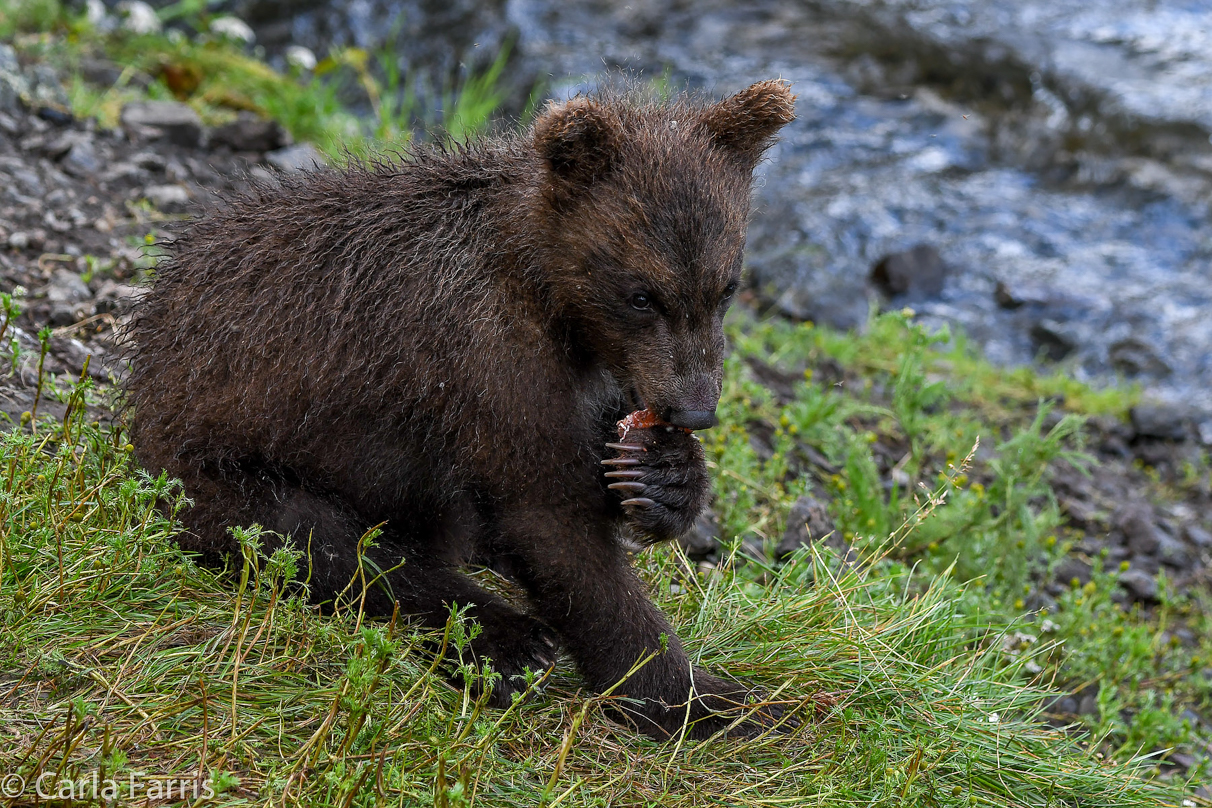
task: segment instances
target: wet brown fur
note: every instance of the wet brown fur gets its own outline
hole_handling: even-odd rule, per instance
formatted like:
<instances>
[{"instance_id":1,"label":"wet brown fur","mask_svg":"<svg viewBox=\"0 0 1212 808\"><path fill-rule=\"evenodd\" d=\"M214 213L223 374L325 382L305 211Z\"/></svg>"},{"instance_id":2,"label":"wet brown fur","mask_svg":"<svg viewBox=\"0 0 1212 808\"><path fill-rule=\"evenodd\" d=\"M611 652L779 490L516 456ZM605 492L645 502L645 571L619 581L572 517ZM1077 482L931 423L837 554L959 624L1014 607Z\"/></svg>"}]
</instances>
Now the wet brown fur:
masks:
<instances>
[{"instance_id":1,"label":"wet brown fur","mask_svg":"<svg viewBox=\"0 0 1212 808\"><path fill-rule=\"evenodd\" d=\"M372 525L386 523L378 547L368 555L383 569L405 563L368 594L367 609L390 615L394 602L432 626L444 624L451 602L469 606L485 629L474 649L506 676L496 693L506 703L520 669L551 664L557 642L570 652L591 688L604 690L667 637L667 648L616 692L644 701L626 710L642 730L660 738L681 728L694 678L693 735L704 736L726 724L714 712L744 698L744 687L693 670L679 641L630 568L620 533L626 525L649 541L671 538L690 526L709 494L701 447L681 430L631 435L647 506L625 505L603 476L617 420L642 402L658 412L714 410L720 389L724 344L720 321L740 272L753 166L792 113L793 97L784 83L771 80L716 104L686 98L655 104L624 92L551 105L529 132L455 149L419 148L400 161L319 172L262 186L194 223L173 247L132 327L138 350L129 387L137 456L144 467L178 476L196 505L184 513L183 546L215 556L234 550L228 527L258 523L311 552L311 597L331 600L355 573L357 540ZM475 586L457 568L475 559L514 575L530 597L530 614ZM653 300L651 311L636 310L637 293Z\"/></svg>"}]
</instances>

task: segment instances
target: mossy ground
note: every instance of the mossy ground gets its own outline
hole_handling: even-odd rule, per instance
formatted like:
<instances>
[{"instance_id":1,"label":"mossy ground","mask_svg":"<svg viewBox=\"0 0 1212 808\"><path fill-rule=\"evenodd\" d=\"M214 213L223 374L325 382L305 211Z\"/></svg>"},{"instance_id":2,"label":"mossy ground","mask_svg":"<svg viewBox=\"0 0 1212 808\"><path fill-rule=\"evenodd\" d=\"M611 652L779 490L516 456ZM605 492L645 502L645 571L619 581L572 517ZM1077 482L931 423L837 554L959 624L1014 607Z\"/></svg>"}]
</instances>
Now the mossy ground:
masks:
<instances>
[{"instance_id":1,"label":"mossy ground","mask_svg":"<svg viewBox=\"0 0 1212 808\"><path fill-rule=\"evenodd\" d=\"M0 448L0 771L61 789L63 781L135 777L147 794L159 780L208 781L222 804L368 805L1178 805L1206 780L1207 735L1183 711L1212 708L1212 683L1204 670L1212 642L1207 593L1162 585L1156 606L1126 608L1115 598L1118 569L1097 568L1089 583L1068 588L1046 614L1030 603L1073 542L1053 492L1058 467L1100 468L1084 444L1086 417L1123 418L1136 391L1092 388L1060 375L992 367L956 337L924 330L908 312L886 313L855 334L763 317L739 306L728 322L731 345L719 427L705 434L726 554L717 565L695 565L672 546L643 553L636 562L699 664L758 683L806 719L796 731L745 741L655 744L609 721L565 659L530 699L499 712L448 686L423 650L428 640L459 646L475 627L454 617L441 638L361 618L355 608L321 616L281 586L297 558L260 555L257 529L244 532L246 558L224 572L199 567L171 542L179 526L153 506L177 489L134 468L121 426L93 418L106 394L66 378L47 379L48 389L68 404L67 417L5 426ZM156 48L223 61L224 81L304 139L363 135L326 84L280 75L226 43L194 39L104 37L63 12L15 21L11 5L0 5L0 31L69 68L85 47L143 71ZM792 502L806 493L826 501L843 540L858 551L853 565L821 543L780 563L766 560L784 531ZM1042 714L1053 698L1098 681L1097 709L1076 726L1053 727ZM1141 488L1160 501L1183 496L1183 486L1209 479L1206 463L1173 480L1141 471ZM76 111L113 116L125 92L75 88ZM210 116L231 112L202 86L189 99ZM1193 768L1165 763L1175 750L1195 759ZM1178 623L1196 639L1174 642Z\"/></svg>"}]
</instances>

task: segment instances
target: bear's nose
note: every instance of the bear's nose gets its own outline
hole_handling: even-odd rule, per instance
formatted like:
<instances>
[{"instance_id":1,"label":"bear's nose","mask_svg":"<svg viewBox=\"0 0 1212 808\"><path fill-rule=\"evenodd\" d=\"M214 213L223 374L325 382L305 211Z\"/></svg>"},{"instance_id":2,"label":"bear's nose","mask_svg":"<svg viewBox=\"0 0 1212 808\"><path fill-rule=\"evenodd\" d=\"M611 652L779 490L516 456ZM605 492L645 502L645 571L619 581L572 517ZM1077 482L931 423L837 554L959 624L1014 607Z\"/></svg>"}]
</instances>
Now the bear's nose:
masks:
<instances>
[{"instance_id":1,"label":"bear's nose","mask_svg":"<svg viewBox=\"0 0 1212 808\"><path fill-rule=\"evenodd\" d=\"M704 410L672 410L669 415L667 421L674 426L695 430L707 429L716 425L717 421L714 411Z\"/></svg>"}]
</instances>

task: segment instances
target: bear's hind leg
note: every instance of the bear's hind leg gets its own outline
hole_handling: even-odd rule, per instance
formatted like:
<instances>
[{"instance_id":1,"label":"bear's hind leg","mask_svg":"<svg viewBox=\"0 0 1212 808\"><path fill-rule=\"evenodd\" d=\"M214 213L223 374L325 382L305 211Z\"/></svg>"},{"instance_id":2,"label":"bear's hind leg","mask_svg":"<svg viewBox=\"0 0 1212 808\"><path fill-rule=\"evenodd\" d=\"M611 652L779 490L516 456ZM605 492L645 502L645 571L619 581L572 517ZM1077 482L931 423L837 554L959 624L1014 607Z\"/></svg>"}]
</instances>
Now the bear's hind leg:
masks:
<instances>
[{"instance_id":1,"label":"bear's hind leg","mask_svg":"<svg viewBox=\"0 0 1212 808\"><path fill-rule=\"evenodd\" d=\"M293 482L288 475L249 464L224 463L221 467L177 469L195 506L181 515L192 531L181 539L184 547L211 553L238 552L227 526L259 524L274 534L289 537L293 546L305 554L299 574L308 584L311 601L324 604L339 598L371 616L390 617L399 603L399 613L430 629L444 629L455 604L480 625L481 633L469 644L470 658L462 660L480 668L487 660L501 677L491 694L494 705L509 706L513 693L525 690L524 669L541 672L553 666L557 650L556 633L539 621L520 612L501 597L483 590L426 541L408 536L387 521L374 547L365 548L359 569L358 546L366 531L381 521L362 514L337 495L315 492Z\"/></svg>"}]
</instances>

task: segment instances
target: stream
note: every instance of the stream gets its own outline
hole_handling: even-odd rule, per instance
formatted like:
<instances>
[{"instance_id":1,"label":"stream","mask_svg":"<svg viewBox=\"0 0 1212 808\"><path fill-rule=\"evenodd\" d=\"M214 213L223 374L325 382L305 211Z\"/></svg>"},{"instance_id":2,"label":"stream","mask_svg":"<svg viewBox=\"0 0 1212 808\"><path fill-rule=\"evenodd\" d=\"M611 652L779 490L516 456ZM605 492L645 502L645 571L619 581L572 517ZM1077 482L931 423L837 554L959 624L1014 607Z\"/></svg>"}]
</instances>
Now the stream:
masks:
<instances>
[{"instance_id":1,"label":"stream","mask_svg":"<svg viewBox=\"0 0 1212 808\"><path fill-rule=\"evenodd\" d=\"M440 78L487 62L511 42L511 93L520 98L538 81L551 98L591 89L607 72L622 70L721 95L776 75L794 83L798 116L760 169L747 257L753 284L764 303L793 317L860 327L873 308L911 306L924 321L957 326L996 363L1053 362L1078 378L1104 384L1140 382L1151 397L1189 408L1212 440L1212 233L1208 205L1212 174L1212 5L1176 0L1025 0L1011 4L965 0L825 0L819 2L636 0L510 0L506 2L338 0L300 4L273 0L243 0L232 7L252 23L270 54L300 43L322 54L333 45L392 46L406 75ZM941 285L888 297L868 280L874 263L922 244Z\"/></svg>"}]
</instances>

